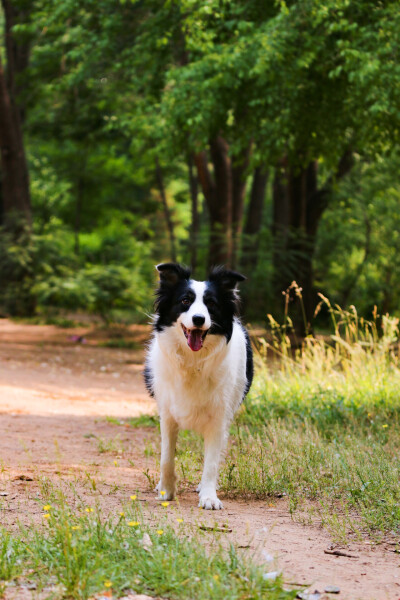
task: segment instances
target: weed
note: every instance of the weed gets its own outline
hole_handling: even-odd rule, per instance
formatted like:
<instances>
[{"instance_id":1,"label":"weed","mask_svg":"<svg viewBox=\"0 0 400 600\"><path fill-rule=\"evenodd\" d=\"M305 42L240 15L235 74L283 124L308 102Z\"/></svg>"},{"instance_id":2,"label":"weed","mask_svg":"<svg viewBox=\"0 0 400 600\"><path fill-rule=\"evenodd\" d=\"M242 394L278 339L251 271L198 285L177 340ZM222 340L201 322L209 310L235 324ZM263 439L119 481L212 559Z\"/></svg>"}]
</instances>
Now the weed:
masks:
<instances>
[{"instance_id":1,"label":"weed","mask_svg":"<svg viewBox=\"0 0 400 600\"><path fill-rule=\"evenodd\" d=\"M155 415L144 414L137 417L128 419L125 421L131 426L136 428L143 427L147 427L152 428L156 427L159 428L159 418Z\"/></svg>"},{"instance_id":2,"label":"weed","mask_svg":"<svg viewBox=\"0 0 400 600\"><path fill-rule=\"evenodd\" d=\"M155 491L154 490L156 486L156 480L154 476L150 474L149 468L147 468L143 473L145 476L149 484L149 487L151 491Z\"/></svg>"},{"instance_id":3,"label":"weed","mask_svg":"<svg viewBox=\"0 0 400 600\"><path fill-rule=\"evenodd\" d=\"M99 453L104 453L119 454L124 452L124 447L118 435L117 437L108 439L96 436L97 444L97 448Z\"/></svg>"}]
</instances>

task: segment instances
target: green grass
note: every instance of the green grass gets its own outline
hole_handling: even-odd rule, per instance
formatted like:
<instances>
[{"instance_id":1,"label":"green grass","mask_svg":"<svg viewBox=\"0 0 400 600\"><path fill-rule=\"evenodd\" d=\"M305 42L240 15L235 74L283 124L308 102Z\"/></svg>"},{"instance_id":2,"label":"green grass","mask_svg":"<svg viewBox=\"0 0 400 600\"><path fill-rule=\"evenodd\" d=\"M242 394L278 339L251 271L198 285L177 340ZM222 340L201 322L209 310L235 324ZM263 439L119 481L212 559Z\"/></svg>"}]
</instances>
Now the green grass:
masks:
<instances>
[{"instance_id":1,"label":"green grass","mask_svg":"<svg viewBox=\"0 0 400 600\"><path fill-rule=\"evenodd\" d=\"M159 417L156 415L152 415L144 414L134 418L129 418L125 420L131 426L135 428L143 427L148 428L159 428Z\"/></svg>"},{"instance_id":2,"label":"green grass","mask_svg":"<svg viewBox=\"0 0 400 600\"><path fill-rule=\"evenodd\" d=\"M110 339L104 342L97 344L102 347L121 349L133 350L137 350L142 348L142 343L129 339L121 338L119 339Z\"/></svg>"},{"instance_id":3,"label":"green grass","mask_svg":"<svg viewBox=\"0 0 400 600\"><path fill-rule=\"evenodd\" d=\"M16 586L29 582L55 599L68 598L85 599L110 589L116 598L131 591L167 598L198 599L250 599L290 600L296 593L283 591L282 581L279 577L273 582L264 579L265 569L243 558L233 546L224 549L213 533L205 533L181 520L177 512L172 524L165 521L157 522L149 515L146 523L136 499L113 515L102 514L99 508L71 505L59 494L51 494L47 505L43 503L43 525L21 529L19 536L13 536L0 528L0 592L12 581Z\"/></svg>"},{"instance_id":4,"label":"green grass","mask_svg":"<svg viewBox=\"0 0 400 600\"><path fill-rule=\"evenodd\" d=\"M122 425L126 426L128 425L134 428L159 428L159 417L156 415L147 414L143 414L137 417L128 418L121 421L119 418L107 416L105 419L108 423L115 425Z\"/></svg>"}]
</instances>

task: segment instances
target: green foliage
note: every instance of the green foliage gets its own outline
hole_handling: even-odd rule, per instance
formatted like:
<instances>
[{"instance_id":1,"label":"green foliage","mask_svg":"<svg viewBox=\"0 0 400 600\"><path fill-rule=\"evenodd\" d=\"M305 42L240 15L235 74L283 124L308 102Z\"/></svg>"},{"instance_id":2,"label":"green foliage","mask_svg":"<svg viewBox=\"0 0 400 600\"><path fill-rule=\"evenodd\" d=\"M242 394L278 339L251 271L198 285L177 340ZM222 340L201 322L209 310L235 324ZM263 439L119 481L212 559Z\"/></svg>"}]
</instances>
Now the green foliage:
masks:
<instances>
[{"instance_id":1,"label":"green foliage","mask_svg":"<svg viewBox=\"0 0 400 600\"><path fill-rule=\"evenodd\" d=\"M187 165L188 157L207 149L211 138L225 136L233 162L253 142L247 176L259 165L275 174L285 161L294 171L314 160L320 164L320 184L332 180L339 159L349 147L359 158L354 175L337 186L316 241L315 270L318 287L345 305L355 301L365 315L376 302L389 311L398 305L399 276L397 242L387 242L397 229L398 171L388 149L398 145L400 113L398 109L400 28L398 5L394 0L376 3L340 0L273 2L193 2L90 0L82 5L73 0L36 0L29 5L29 15L17 21L12 31L17 42L30 41L29 67L18 75L19 98L24 109L24 133L28 150L35 235L34 240L2 238L0 264L6 286L0 293L7 312L25 314L34 312L37 303L82 307L105 315L115 308L133 303L140 310L149 304L150 264L171 257L154 161L160 162L180 259L190 263L190 198ZM271 291L277 276L270 265L279 248L279 236L268 231L273 222L273 205L268 199L258 248L251 260L250 318L263 319L267 306L276 301ZM208 250L209 216L201 197L199 201L198 272L204 273ZM372 224L369 254L364 261L367 222ZM289 272L298 257L289 254L283 262ZM248 186L244 213L249 205ZM51 243L48 237L58 230Z\"/></svg>"},{"instance_id":2,"label":"green foliage","mask_svg":"<svg viewBox=\"0 0 400 600\"><path fill-rule=\"evenodd\" d=\"M331 203L323 217L318 237L316 264L317 286L339 304L343 305L354 301L362 315L371 315L374 305L379 306L379 312L397 314L400 301L400 292L398 283L400 279L400 249L399 224L400 190L397 184L400 162L398 151L375 157L375 161L366 162L359 160L351 175L338 186Z\"/></svg>"},{"instance_id":3,"label":"green foliage","mask_svg":"<svg viewBox=\"0 0 400 600\"><path fill-rule=\"evenodd\" d=\"M81 244L81 252L77 255L74 249L76 241L73 234L55 220L40 233L32 233L28 227L22 229L17 238L12 234L5 232L0 238L0 243L4 245L0 250L0 279L5 282L0 293L0 303L9 314L31 315L36 306L43 308L50 307L66 309L83 309L101 316L105 321L109 320L113 309L125 309L136 315L150 308L151 294L148 282L152 264L148 257L149 248L134 239L130 228L122 223L117 223L114 218L108 226L83 237Z\"/></svg>"}]
</instances>

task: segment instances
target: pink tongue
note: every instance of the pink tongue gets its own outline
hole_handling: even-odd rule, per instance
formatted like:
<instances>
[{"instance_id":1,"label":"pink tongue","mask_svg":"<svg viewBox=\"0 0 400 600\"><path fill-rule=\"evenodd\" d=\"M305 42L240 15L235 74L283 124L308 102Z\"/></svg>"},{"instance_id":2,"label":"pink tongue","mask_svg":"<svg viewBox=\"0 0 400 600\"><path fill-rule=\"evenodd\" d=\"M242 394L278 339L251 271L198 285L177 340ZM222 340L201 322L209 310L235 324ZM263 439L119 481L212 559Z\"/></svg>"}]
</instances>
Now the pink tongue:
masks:
<instances>
[{"instance_id":1,"label":"pink tongue","mask_svg":"<svg viewBox=\"0 0 400 600\"><path fill-rule=\"evenodd\" d=\"M187 340L188 344L192 351L197 351L201 349L203 344L202 334L202 330L194 329L190 331Z\"/></svg>"}]
</instances>

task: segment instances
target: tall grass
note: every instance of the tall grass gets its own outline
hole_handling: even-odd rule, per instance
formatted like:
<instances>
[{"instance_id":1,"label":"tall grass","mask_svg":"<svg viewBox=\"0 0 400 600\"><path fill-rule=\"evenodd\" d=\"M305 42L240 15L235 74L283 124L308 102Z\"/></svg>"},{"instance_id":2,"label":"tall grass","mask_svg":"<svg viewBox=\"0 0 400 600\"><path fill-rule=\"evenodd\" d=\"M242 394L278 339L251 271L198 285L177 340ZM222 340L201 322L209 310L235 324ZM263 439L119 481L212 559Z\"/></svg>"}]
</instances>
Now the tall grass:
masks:
<instances>
[{"instance_id":1,"label":"tall grass","mask_svg":"<svg viewBox=\"0 0 400 600\"><path fill-rule=\"evenodd\" d=\"M233 439L221 477L221 486L231 496L246 494L261 497L287 495L292 510L308 500L314 501L312 509L326 525L331 525L343 539L345 531L356 531L360 536L367 533L379 538L389 531L400 532L400 433L399 429L400 397L399 322L397 318L375 315L371 322L359 317L354 306L346 311L330 305L328 300L322 296L321 301L329 309L333 327L332 335L307 336L298 347L289 331L291 323L288 317L281 327L270 316L271 338L259 340L256 356L258 368L251 394L237 419Z\"/></svg>"},{"instance_id":2,"label":"tall grass","mask_svg":"<svg viewBox=\"0 0 400 600\"><path fill-rule=\"evenodd\" d=\"M272 333L271 341L259 339L258 360L258 373L250 400L252 414L258 420L263 419L256 408L261 408L266 417L284 417L292 420L308 418L328 435L331 426L343 425L366 426L376 432L398 418L400 406L399 397L400 369L398 333L399 319L387 316L380 317L375 313L372 322L358 317L355 307L347 311L334 307L324 297L323 302L328 305L333 325L333 333L328 336L309 336L304 339L300 348L293 348L293 338L269 316Z\"/></svg>"}]
</instances>

